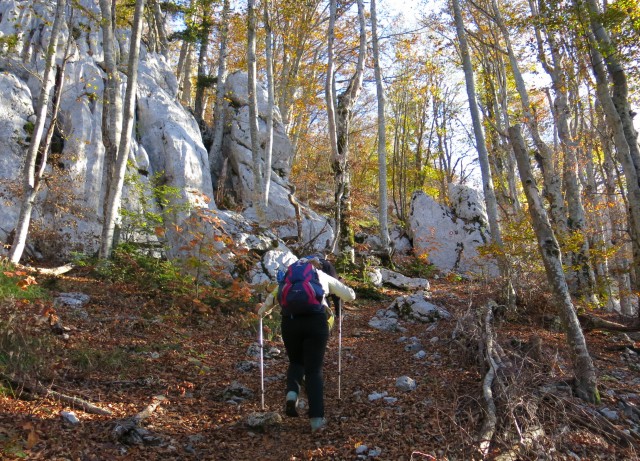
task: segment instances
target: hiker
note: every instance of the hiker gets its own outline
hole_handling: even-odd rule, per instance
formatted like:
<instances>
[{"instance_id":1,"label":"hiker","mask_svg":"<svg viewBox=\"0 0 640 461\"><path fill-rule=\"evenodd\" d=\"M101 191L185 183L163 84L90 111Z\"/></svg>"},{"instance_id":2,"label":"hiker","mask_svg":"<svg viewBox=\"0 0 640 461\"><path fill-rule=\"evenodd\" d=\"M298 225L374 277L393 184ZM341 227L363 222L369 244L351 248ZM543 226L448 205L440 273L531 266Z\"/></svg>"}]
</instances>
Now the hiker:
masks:
<instances>
[{"instance_id":1,"label":"hiker","mask_svg":"<svg viewBox=\"0 0 640 461\"><path fill-rule=\"evenodd\" d=\"M302 259L291 265L309 263L313 265L317 274L317 280L322 289L321 304L324 308L308 313L290 314L291 310L296 310L296 306L282 307L282 320L281 324L282 336L289 360L287 375L285 411L286 415L294 417L298 416L297 404L302 382L304 377L309 404L309 415L312 434L319 431L327 424L324 415L323 382L322 370L325 351L329 337L329 327L325 310L328 306L325 295L335 295L345 301L351 301L355 299L355 292L336 278L329 275L321 270L322 264L317 257ZM267 298L257 313L262 316L268 314L277 303L284 304L284 300L277 301L277 294L283 290L275 290Z\"/></svg>"}]
</instances>

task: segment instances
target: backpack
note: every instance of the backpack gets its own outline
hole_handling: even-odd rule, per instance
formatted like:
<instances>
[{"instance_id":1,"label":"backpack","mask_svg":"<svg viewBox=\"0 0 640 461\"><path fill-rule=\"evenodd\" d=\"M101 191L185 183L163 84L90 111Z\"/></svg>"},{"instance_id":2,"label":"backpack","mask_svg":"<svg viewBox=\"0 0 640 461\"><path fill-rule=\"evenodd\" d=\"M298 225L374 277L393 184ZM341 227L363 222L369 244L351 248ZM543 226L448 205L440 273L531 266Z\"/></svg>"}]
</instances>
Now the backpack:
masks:
<instances>
[{"instance_id":1,"label":"backpack","mask_svg":"<svg viewBox=\"0 0 640 461\"><path fill-rule=\"evenodd\" d=\"M323 304L323 299L325 294L319 279L316 268L307 259L301 259L290 265L284 275L279 285L277 298L284 314L299 315L321 313L325 312L325 308Z\"/></svg>"}]
</instances>

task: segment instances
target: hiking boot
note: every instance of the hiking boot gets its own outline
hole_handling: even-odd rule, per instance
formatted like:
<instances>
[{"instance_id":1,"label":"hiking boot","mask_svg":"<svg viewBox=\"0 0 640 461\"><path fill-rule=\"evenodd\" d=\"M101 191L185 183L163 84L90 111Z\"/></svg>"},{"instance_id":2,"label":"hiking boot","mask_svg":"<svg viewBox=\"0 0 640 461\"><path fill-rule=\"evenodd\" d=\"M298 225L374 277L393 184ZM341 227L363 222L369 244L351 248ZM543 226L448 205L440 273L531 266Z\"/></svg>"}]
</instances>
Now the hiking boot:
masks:
<instances>
[{"instance_id":1,"label":"hiking boot","mask_svg":"<svg viewBox=\"0 0 640 461\"><path fill-rule=\"evenodd\" d=\"M322 417L313 417L315 418L310 418L310 422L311 430L312 434L320 432L326 427L326 419Z\"/></svg>"},{"instance_id":2,"label":"hiking boot","mask_svg":"<svg viewBox=\"0 0 640 461\"><path fill-rule=\"evenodd\" d=\"M289 391L286 396L285 411L285 415L292 417L298 417L297 407L298 399L298 394L294 391Z\"/></svg>"}]
</instances>

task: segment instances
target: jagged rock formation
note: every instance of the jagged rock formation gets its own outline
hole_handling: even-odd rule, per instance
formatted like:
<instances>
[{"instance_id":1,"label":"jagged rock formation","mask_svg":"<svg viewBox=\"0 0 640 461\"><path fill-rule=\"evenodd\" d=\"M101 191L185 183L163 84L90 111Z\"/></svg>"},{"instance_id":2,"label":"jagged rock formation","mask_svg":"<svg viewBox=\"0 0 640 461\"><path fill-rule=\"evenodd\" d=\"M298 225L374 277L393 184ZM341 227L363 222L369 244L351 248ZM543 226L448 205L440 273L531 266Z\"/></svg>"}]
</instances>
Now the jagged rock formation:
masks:
<instances>
[{"instance_id":1,"label":"jagged rock formation","mask_svg":"<svg viewBox=\"0 0 640 461\"><path fill-rule=\"evenodd\" d=\"M71 41L59 118L58 142L46 170L47 186L43 187L34 210L28 249L47 257L66 258L72 250L91 253L97 250L102 223L105 194L105 148L103 142L103 94L106 75L102 68L103 54L98 0L82 0L85 11L76 10L71 24L65 24L57 53L58 65L62 62L66 41ZM164 213L169 225L186 219L190 209L205 208L213 212L218 211L213 199L220 172L214 168L214 179L200 130L193 116L177 100L177 82L170 65L162 55L147 52L142 45L135 112L136 126L123 193L123 207L129 214L140 215L146 212ZM54 5L25 1L6 1L0 4L0 49L0 161L0 196L4 203L0 210L0 241L8 242L19 212L23 163L34 118L34 107L42 85L37 77L50 36L42 18L51 17ZM225 223L224 228L242 245L256 248L260 251L278 247L277 238L298 236L296 212L290 198L288 177L293 154L292 149L276 114L272 191L268 215L279 235L266 233L259 238L246 219L253 216L250 208L241 215L228 211L217 213ZM227 127L224 154L231 164L226 191L245 207L251 206L252 183L246 105L246 74L231 74L227 87L230 103L227 109ZM321 248L334 236L328 221L302 205L300 219L303 240L316 237L314 248ZM151 195L152 184L160 184L173 192L168 198L171 205L161 209ZM121 30L117 47L122 62L126 62L128 33ZM176 251L178 239L168 227L169 252ZM260 100L261 114L266 111L266 95L261 87ZM139 240L144 237L132 230L126 237ZM126 74L121 72L121 90L124 94Z\"/></svg>"},{"instance_id":2,"label":"jagged rock formation","mask_svg":"<svg viewBox=\"0 0 640 461\"><path fill-rule=\"evenodd\" d=\"M496 274L496 267L494 262L481 257L478 253L478 247L487 243L489 239L488 234L486 213L477 191L461 185L452 185L448 188L452 208L441 205L422 191L415 192L412 197L410 217L410 232L416 254L426 254L430 263L445 272L452 271L477 274L483 273Z\"/></svg>"},{"instance_id":3,"label":"jagged rock formation","mask_svg":"<svg viewBox=\"0 0 640 461\"><path fill-rule=\"evenodd\" d=\"M255 217L255 212L251 206L254 195L253 165L249 127L249 116L247 82L248 78L246 72L236 72L228 75L225 86L226 105L225 110L225 125L222 154L212 159L214 188L218 189L223 188L233 201L245 207L244 216ZM333 238L333 229L328 221L303 204L297 204L289 178L294 153L292 145L285 132L277 106L274 110L273 153L271 172L271 184L267 214L267 218L279 237L285 239L296 239L300 237L300 242L313 242L312 249L324 249ZM260 146L266 145L266 115L268 110L266 90L259 84L257 90ZM298 230L298 218L301 223ZM229 164L224 168L225 161Z\"/></svg>"}]
</instances>

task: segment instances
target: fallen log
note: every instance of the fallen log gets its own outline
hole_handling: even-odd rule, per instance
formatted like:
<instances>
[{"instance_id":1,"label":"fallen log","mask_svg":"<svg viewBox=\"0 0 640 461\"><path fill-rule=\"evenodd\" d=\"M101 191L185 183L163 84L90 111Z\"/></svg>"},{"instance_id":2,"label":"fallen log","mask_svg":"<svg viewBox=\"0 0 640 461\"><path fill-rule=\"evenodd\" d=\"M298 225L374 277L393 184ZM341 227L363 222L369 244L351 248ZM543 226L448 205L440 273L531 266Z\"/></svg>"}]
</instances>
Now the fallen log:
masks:
<instances>
[{"instance_id":1,"label":"fallen log","mask_svg":"<svg viewBox=\"0 0 640 461\"><path fill-rule=\"evenodd\" d=\"M111 411L97 406L90 402L81 398L64 394L53 390L39 383L29 384L19 380L14 376L9 376L4 374L0 374L0 380L7 382L13 387L34 397L39 395L43 398L51 397L67 404L71 406L75 409L79 409L87 413L101 415L112 415Z\"/></svg>"},{"instance_id":2,"label":"fallen log","mask_svg":"<svg viewBox=\"0 0 640 461\"><path fill-rule=\"evenodd\" d=\"M76 397L67 395L50 389L38 383L34 387L35 392L44 393L44 397L51 397L68 404L75 409L80 409L86 413L102 415L112 415L111 411L97 406L83 399Z\"/></svg>"},{"instance_id":3,"label":"fallen log","mask_svg":"<svg viewBox=\"0 0 640 461\"><path fill-rule=\"evenodd\" d=\"M609 331L632 332L640 332L640 326L636 323L630 325L626 325L602 319L596 316L588 314L579 314L578 318L583 329L586 330L605 330Z\"/></svg>"}]
</instances>

